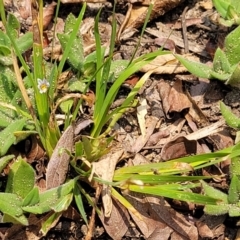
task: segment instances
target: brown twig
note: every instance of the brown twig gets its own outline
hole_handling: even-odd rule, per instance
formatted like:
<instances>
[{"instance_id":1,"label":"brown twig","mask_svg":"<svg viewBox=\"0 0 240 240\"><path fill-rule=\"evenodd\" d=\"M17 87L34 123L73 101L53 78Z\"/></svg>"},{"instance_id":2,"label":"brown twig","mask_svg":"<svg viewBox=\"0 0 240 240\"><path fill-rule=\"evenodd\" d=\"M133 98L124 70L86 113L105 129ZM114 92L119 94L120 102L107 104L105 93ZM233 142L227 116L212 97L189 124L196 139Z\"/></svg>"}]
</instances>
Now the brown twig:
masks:
<instances>
[{"instance_id":1,"label":"brown twig","mask_svg":"<svg viewBox=\"0 0 240 240\"><path fill-rule=\"evenodd\" d=\"M188 10L188 7L185 7L183 12L182 15L181 21L182 25L182 31L184 43L185 53L189 53L189 49L188 42L187 33L186 20L185 18L187 10Z\"/></svg>"},{"instance_id":2,"label":"brown twig","mask_svg":"<svg viewBox=\"0 0 240 240\"><path fill-rule=\"evenodd\" d=\"M88 228L87 236L86 234L85 240L91 240L93 237L93 233L95 225L95 221L96 209L97 208L93 207L91 216ZM102 190L102 186L100 185L98 185L96 189L95 198L95 206L97 206L98 201Z\"/></svg>"}]
</instances>

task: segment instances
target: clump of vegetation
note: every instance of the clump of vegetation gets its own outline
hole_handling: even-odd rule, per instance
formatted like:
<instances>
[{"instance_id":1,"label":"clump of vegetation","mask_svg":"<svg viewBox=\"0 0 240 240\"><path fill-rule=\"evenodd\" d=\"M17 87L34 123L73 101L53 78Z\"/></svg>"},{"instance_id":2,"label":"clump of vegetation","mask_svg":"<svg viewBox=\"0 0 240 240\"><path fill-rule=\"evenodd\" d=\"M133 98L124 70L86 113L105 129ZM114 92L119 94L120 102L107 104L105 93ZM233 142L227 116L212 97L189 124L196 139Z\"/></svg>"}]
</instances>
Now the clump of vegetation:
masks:
<instances>
[{"instance_id":1,"label":"clump of vegetation","mask_svg":"<svg viewBox=\"0 0 240 240\"><path fill-rule=\"evenodd\" d=\"M113 126L127 109L136 105L135 97L141 87L152 72L145 73L130 92L122 104L114 110L110 109L124 81L157 56L170 53L162 50L143 55L137 58L133 55L132 59L128 61L113 61L116 33L116 20L113 12L112 32L109 51L102 47L98 27L100 12L96 15L94 30L96 45L96 52L84 57L81 37L78 32L87 5L84 4L77 18L72 15L68 16L63 34L57 34L64 52L60 62L50 63L45 62L43 56L42 12L43 1L39 1L39 11L32 6L34 26L34 31L19 37L20 25L17 19L11 14L5 15L3 0L0 0L0 13L6 32L0 31L0 81L1 86L0 123L3 130L0 132L1 146L0 173L15 156L5 155L12 144L15 144L33 133L38 135L49 159L46 176L46 182L47 190L41 193L35 185L34 170L23 158L18 157L11 166L5 191L0 193L0 211L4 213L3 221L28 225L27 213L41 214L53 210L52 215L43 223L41 231L45 234L53 223L70 205L74 198L82 218L87 222L83 201L83 196L91 206L96 206L81 184L81 180L110 186L110 193L132 212L136 211L116 189L127 189L132 191L166 197L203 204L212 205L216 204L222 199L214 196L206 196L195 193L191 189L201 185L199 181L209 177L197 176L181 176L187 172L217 163L223 158L232 154L232 148L216 153L187 157L167 162L120 168L115 171L111 182L94 175L92 164L111 151L114 140ZM213 69L200 64L196 66L177 55L180 61L199 76L212 77L218 76L230 83L235 80L235 75L238 70L239 55L234 56L227 50L233 40L231 35L226 43L226 53L219 49L216 54ZM74 142L74 136L82 130L83 126L79 127L76 120L83 101L89 101L86 93L93 82L96 86L95 90L96 100L92 119L84 125L94 124L88 136L82 136L79 141ZM63 96L57 94L58 80L67 60L72 71L76 73L66 87L68 93ZM29 68L21 54L32 47L33 69ZM59 106L65 115L64 132L60 131L56 115ZM69 163L75 171L75 179L66 179ZM151 10L151 6L141 34L142 37ZM231 34L239 35L239 30ZM74 99L79 100L74 104Z\"/></svg>"}]
</instances>

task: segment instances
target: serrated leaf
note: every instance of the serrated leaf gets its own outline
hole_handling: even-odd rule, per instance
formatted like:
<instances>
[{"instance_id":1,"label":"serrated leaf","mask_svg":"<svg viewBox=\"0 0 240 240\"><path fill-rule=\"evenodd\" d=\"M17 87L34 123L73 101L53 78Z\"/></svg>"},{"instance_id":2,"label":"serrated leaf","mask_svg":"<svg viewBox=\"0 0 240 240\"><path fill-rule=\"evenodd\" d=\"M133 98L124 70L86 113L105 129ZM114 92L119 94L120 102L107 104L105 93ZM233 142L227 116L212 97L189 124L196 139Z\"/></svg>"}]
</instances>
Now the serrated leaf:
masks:
<instances>
[{"instance_id":1,"label":"serrated leaf","mask_svg":"<svg viewBox=\"0 0 240 240\"><path fill-rule=\"evenodd\" d=\"M220 102L220 107L221 113L223 116L226 122L230 127L235 128L240 128L240 119L234 114L232 112L229 107L228 107L222 102Z\"/></svg>"},{"instance_id":2,"label":"serrated leaf","mask_svg":"<svg viewBox=\"0 0 240 240\"><path fill-rule=\"evenodd\" d=\"M39 202L36 204L32 206L30 206L22 207L22 208L24 211L36 214L41 214L50 211L57 203L61 201L64 197L72 192L76 181L76 179L74 179L58 187L47 190L39 195Z\"/></svg>"},{"instance_id":3,"label":"serrated leaf","mask_svg":"<svg viewBox=\"0 0 240 240\"><path fill-rule=\"evenodd\" d=\"M22 198L25 198L32 189L33 189L35 180L35 174L33 168L25 161L21 158L19 157L11 166L9 174L6 188L6 192L16 194Z\"/></svg>"}]
</instances>

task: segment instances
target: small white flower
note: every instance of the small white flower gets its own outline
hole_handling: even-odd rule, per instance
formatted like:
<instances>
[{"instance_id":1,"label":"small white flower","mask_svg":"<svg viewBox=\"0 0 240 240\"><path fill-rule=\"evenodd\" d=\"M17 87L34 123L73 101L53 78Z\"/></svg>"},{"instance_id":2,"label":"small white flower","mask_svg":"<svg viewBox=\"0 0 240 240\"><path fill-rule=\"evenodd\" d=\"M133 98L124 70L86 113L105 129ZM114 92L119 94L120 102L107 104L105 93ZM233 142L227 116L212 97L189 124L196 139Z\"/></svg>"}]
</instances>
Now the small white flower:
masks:
<instances>
[{"instance_id":1,"label":"small white flower","mask_svg":"<svg viewBox=\"0 0 240 240\"><path fill-rule=\"evenodd\" d=\"M38 84L38 88L41 94L42 93L46 93L48 88L49 88L50 85L48 81L45 79L42 80L38 78L37 80Z\"/></svg>"}]
</instances>

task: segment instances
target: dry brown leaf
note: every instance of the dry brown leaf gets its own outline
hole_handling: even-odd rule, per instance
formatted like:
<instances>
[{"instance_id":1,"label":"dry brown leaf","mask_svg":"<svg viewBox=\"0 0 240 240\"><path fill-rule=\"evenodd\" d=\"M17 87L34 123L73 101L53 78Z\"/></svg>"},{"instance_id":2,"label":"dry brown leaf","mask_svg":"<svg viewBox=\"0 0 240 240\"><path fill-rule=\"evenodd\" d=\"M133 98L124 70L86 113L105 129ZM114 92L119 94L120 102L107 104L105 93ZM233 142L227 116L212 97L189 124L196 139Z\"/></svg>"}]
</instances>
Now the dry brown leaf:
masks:
<instances>
[{"instance_id":1,"label":"dry brown leaf","mask_svg":"<svg viewBox=\"0 0 240 240\"><path fill-rule=\"evenodd\" d=\"M168 28L163 25L160 25L166 28L162 31L156 30L149 28L148 27L145 31L150 34L158 38L164 37L173 40L176 45L181 48L184 48L184 44L182 36L181 38L177 36L173 35L173 30L170 28ZM205 45L201 45L197 44L194 42L189 41L189 50L194 53L196 53L202 56L208 56L208 54L205 50ZM195 59L197 60L195 61L201 61L199 60ZM193 61L195 60L193 59L192 59Z\"/></svg>"},{"instance_id":2,"label":"dry brown leaf","mask_svg":"<svg viewBox=\"0 0 240 240\"><path fill-rule=\"evenodd\" d=\"M45 152L38 136L34 135L31 135L31 149L29 151L28 150L26 156L28 164L29 163L33 163L31 162L36 161L42 158L45 154Z\"/></svg>"},{"instance_id":3,"label":"dry brown leaf","mask_svg":"<svg viewBox=\"0 0 240 240\"><path fill-rule=\"evenodd\" d=\"M145 21L149 6L140 5L134 5L133 3L133 5L130 16L126 25L126 30L130 28L130 29L135 28L141 27ZM153 7L150 19L151 20L158 17L163 15L168 11L174 8L180 4L183 0L160 0L162 1L156 0L151 1L152 4L153 2Z\"/></svg>"},{"instance_id":4,"label":"dry brown leaf","mask_svg":"<svg viewBox=\"0 0 240 240\"><path fill-rule=\"evenodd\" d=\"M53 2L49 4L45 7L44 6L43 13L43 30L45 30L48 26L50 23L54 15L55 5L56 7L57 3L53 1Z\"/></svg>"},{"instance_id":5,"label":"dry brown leaf","mask_svg":"<svg viewBox=\"0 0 240 240\"><path fill-rule=\"evenodd\" d=\"M168 100L169 102L169 112L180 112L185 109L190 108L192 104L191 103L188 98L183 92L182 87L182 81L177 79L174 83L174 84L170 91Z\"/></svg>"},{"instance_id":6,"label":"dry brown leaf","mask_svg":"<svg viewBox=\"0 0 240 240\"><path fill-rule=\"evenodd\" d=\"M167 129L163 130L161 130L151 135L146 145L147 146L152 146L157 144L160 140L160 139L165 138L170 136L170 131Z\"/></svg>"},{"instance_id":7,"label":"dry brown leaf","mask_svg":"<svg viewBox=\"0 0 240 240\"><path fill-rule=\"evenodd\" d=\"M108 0L61 0L61 3L65 4L66 3L85 3L83 2L92 3L103 3L107 1Z\"/></svg>"},{"instance_id":8,"label":"dry brown leaf","mask_svg":"<svg viewBox=\"0 0 240 240\"><path fill-rule=\"evenodd\" d=\"M105 155L97 162L93 162L92 165L92 172L96 174L106 181L112 181L116 165L119 160L124 152L123 149L115 150L114 151L114 147L109 153ZM110 185L109 185L103 184L102 193L102 198L104 209L104 213L105 217L109 217L111 215L112 209L111 187Z\"/></svg>"},{"instance_id":9,"label":"dry brown leaf","mask_svg":"<svg viewBox=\"0 0 240 240\"><path fill-rule=\"evenodd\" d=\"M113 206L112 211L109 218L105 217L103 213L100 215L99 216L102 223L106 231L111 237L113 239L120 240L124 236L128 229L129 228L131 227L130 221L130 217L125 207L124 207L119 203L115 200L113 198Z\"/></svg>"},{"instance_id":10,"label":"dry brown leaf","mask_svg":"<svg viewBox=\"0 0 240 240\"><path fill-rule=\"evenodd\" d=\"M64 183L68 169L70 157L69 153L70 154L71 152L73 147L74 129L72 125L70 125L64 132L58 142L49 161L46 172L46 188L48 189L52 188L57 187L63 183Z\"/></svg>"},{"instance_id":11,"label":"dry brown leaf","mask_svg":"<svg viewBox=\"0 0 240 240\"><path fill-rule=\"evenodd\" d=\"M139 106L137 108L137 116L138 122L141 132L141 133L144 137L146 134L146 126L145 117L147 114L147 103L146 99L140 99L139 102Z\"/></svg>"},{"instance_id":12,"label":"dry brown leaf","mask_svg":"<svg viewBox=\"0 0 240 240\"><path fill-rule=\"evenodd\" d=\"M160 239L159 237L161 236L161 240L169 239L170 236L173 230L169 227L157 217L157 218L153 217L149 212L149 210L151 206L144 195L139 193L132 192L125 196L126 198L134 207L139 213L141 217L141 218L138 217L130 211L129 212L135 223L141 231L145 238L149 239L156 240Z\"/></svg>"},{"instance_id":13,"label":"dry brown leaf","mask_svg":"<svg viewBox=\"0 0 240 240\"><path fill-rule=\"evenodd\" d=\"M170 107L169 106L168 99L171 88L169 84L162 79L161 79L157 85L157 90L158 88L159 94L161 99L164 112L167 117L168 117L168 112Z\"/></svg>"},{"instance_id":14,"label":"dry brown leaf","mask_svg":"<svg viewBox=\"0 0 240 240\"><path fill-rule=\"evenodd\" d=\"M199 130L187 135L188 136L184 136L189 140L196 140L206 137L210 135L221 131L223 129L221 128L225 123L225 121L223 120L219 120L219 121L212 124L201 129L199 129Z\"/></svg>"},{"instance_id":15,"label":"dry brown leaf","mask_svg":"<svg viewBox=\"0 0 240 240\"><path fill-rule=\"evenodd\" d=\"M147 197L147 200L151 206L149 210L150 214L157 216L169 226L173 229L174 229L176 233L188 239L194 240L198 240L198 235L197 228L192 224L185 219L185 217L174 210L166 203L163 198L149 197Z\"/></svg>"},{"instance_id":16,"label":"dry brown leaf","mask_svg":"<svg viewBox=\"0 0 240 240\"><path fill-rule=\"evenodd\" d=\"M188 71L185 67L181 65L177 59L171 54L167 54L165 55L157 56L154 60L144 66L139 70L143 72L153 71L153 73L158 74L168 74L188 72ZM187 55L183 57L185 57L190 60L191 58L191 60L194 58Z\"/></svg>"},{"instance_id":17,"label":"dry brown leaf","mask_svg":"<svg viewBox=\"0 0 240 240\"><path fill-rule=\"evenodd\" d=\"M146 124L147 127L146 132L146 136L142 135L137 138L135 142L132 146L131 148L131 152L138 153L145 145L152 134L155 128L158 121L158 118L152 116L148 118L148 120Z\"/></svg>"},{"instance_id":18,"label":"dry brown leaf","mask_svg":"<svg viewBox=\"0 0 240 240\"><path fill-rule=\"evenodd\" d=\"M162 149L161 153L161 157L163 160L167 160L174 159L182 157L193 154L195 155L197 151L197 142L194 140L189 140L185 137L181 136L167 143Z\"/></svg>"}]
</instances>

